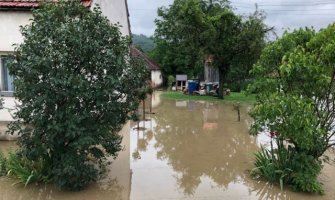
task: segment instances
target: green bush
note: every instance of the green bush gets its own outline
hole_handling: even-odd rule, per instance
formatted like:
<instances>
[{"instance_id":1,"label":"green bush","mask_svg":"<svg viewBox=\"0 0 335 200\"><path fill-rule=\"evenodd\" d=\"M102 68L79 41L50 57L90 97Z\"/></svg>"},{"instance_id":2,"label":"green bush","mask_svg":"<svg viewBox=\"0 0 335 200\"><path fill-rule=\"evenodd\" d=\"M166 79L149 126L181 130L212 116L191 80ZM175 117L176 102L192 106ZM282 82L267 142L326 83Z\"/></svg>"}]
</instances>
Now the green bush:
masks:
<instances>
[{"instance_id":1,"label":"green bush","mask_svg":"<svg viewBox=\"0 0 335 200\"><path fill-rule=\"evenodd\" d=\"M76 191L80 190L84 188L91 182L96 181L97 177L97 172L93 165L86 162L86 158L85 155L80 155L74 154L69 153L61 157L59 162L53 167L52 175L54 183L62 190L69 190Z\"/></svg>"},{"instance_id":2,"label":"green bush","mask_svg":"<svg viewBox=\"0 0 335 200\"><path fill-rule=\"evenodd\" d=\"M125 122L133 117L137 110L140 101L138 94L139 88L145 88L148 73L143 63L135 58L129 58L129 51L130 39L121 35L118 25L111 25L107 18L103 17L99 7L95 7L93 11L88 10L77 1L61 1L56 4L44 4L41 8L34 10L32 23L22 28L21 30L25 42L17 46L14 53L13 60L9 66L10 73L15 76L15 96L21 103L15 115L16 121L10 124L10 133L18 132L20 136L18 141L19 147L19 162L12 162L13 167L18 166L11 172L24 180L30 179L39 180L29 163L36 165L42 164L46 171L45 176L49 176L60 189L77 190L83 189L90 182L96 180L99 168L93 168L92 162L96 162L102 165L108 156L116 156L122 148L121 144L122 138L118 133Z\"/></svg>"},{"instance_id":3,"label":"green bush","mask_svg":"<svg viewBox=\"0 0 335 200\"><path fill-rule=\"evenodd\" d=\"M313 156L307 155L303 153L299 153L301 154L294 154L296 155L292 158L291 165L293 169L292 175L291 173L290 175L290 182L294 190L306 192L323 194L324 192L322 185L318 180L318 175L320 174L322 167L321 161L318 160L313 158Z\"/></svg>"},{"instance_id":4,"label":"green bush","mask_svg":"<svg viewBox=\"0 0 335 200\"><path fill-rule=\"evenodd\" d=\"M173 83L173 82L177 81L176 80L174 76L170 75L169 75L167 79L168 88L170 91Z\"/></svg>"},{"instance_id":5,"label":"green bush","mask_svg":"<svg viewBox=\"0 0 335 200\"><path fill-rule=\"evenodd\" d=\"M285 33L282 38L269 44L263 51L261 58L252 70L252 74L255 78L253 83L249 87L249 92L256 93L257 102L251 112L254 122L250 129L250 133L255 135L266 132L271 136L271 142L277 144L275 149L272 145L268 153L258 153L256 157L256 173L271 181L278 180L283 176L282 182L299 191L323 194L322 184L317 180L322 168L321 158L326 151L335 145L331 138L335 136L335 131L333 127L335 111L332 106L335 101L335 94L333 89L335 85L335 70L334 66L335 58L335 34L335 25L331 25L317 33L312 29L302 29L296 30L291 33Z\"/></svg>"},{"instance_id":6,"label":"green bush","mask_svg":"<svg viewBox=\"0 0 335 200\"><path fill-rule=\"evenodd\" d=\"M227 87L233 92L237 92L246 91L250 83L251 85L252 81L253 80L240 80L238 81L232 82L227 84Z\"/></svg>"}]
</instances>

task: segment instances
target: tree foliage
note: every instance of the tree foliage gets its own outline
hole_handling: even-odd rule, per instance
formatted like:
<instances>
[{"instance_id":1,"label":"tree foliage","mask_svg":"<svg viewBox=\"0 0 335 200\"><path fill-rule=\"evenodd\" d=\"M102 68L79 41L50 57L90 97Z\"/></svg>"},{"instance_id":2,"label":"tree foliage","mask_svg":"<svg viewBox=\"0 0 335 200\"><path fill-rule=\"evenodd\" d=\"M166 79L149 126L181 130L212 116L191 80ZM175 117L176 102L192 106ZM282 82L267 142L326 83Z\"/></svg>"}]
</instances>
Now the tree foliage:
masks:
<instances>
[{"instance_id":1,"label":"tree foliage","mask_svg":"<svg viewBox=\"0 0 335 200\"><path fill-rule=\"evenodd\" d=\"M83 188L90 182L96 180L98 172L92 160L102 164L107 156L117 156L117 152L122 149L120 144L122 139L118 132L126 121L131 118L139 103L138 92L139 88L145 88L146 70L142 63L129 57L129 50L130 40L126 37L122 36L117 25L111 25L107 18L103 17L99 8L89 11L77 1L61 2L57 5L45 4L40 9L34 10L32 23L22 28L21 32L24 37L24 43L15 47L14 60L9 67L10 73L15 76L15 97L19 99L21 103L15 116L17 121L10 125L10 132L18 131L20 135L18 142L19 146L19 155L33 161L42 160L48 168L46 176L50 176L54 183L61 189L79 190Z\"/></svg>"},{"instance_id":2,"label":"tree foliage","mask_svg":"<svg viewBox=\"0 0 335 200\"><path fill-rule=\"evenodd\" d=\"M263 49L266 45L266 35L272 31L272 28L267 27L264 23L265 17L264 13L262 11L256 10L253 14L244 19L244 21L242 24L242 32L237 36L238 51L233 58L232 62L231 67L227 75L226 80L229 88L233 91L237 91L246 90L247 85L254 77L249 73L253 66L259 59Z\"/></svg>"},{"instance_id":3,"label":"tree foliage","mask_svg":"<svg viewBox=\"0 0 335 200\"><path fill-rule=\"evenodd\" d=\"M153 56L163 67L163 73L167 75L179 73L185 73L191 76L197 76L203 73L204 61L207 55L212 55L214 60L213 66L219 68L220 84L220 88L223 88L223 84L227 81L227 75L233 67L241 72L244 79L251 66L256 62L265 43L265 36L269 30L263 23L264 17L262 13L257 11L251 16L244 18L234 13L228 2L223 0L195 0L187 1L177 0L168 8L159 8L158 13L159 18L156 21L157 28L155 32L155 41L157 46L154 51ZM220 90L220 96L223 97L223 90ZM240 71L236 68L242 68Z\"/></svg>"},{"instance_id":4,"label":"tree foliage","mask_svg":"<svg viewBox=\"0 0 335 200\"><path fill-rule=\"evenodd\" d=\"M158 14L159 18L155 20L155 22L157 27L155 31L154 39L156 46L151 56L161 64L164 77L165 76L179 74L187 74L191 77L195 77L201 70L203 66L203 60L204 55L201 47L204 46L205 40L204 32L208 28L205 19L204 6L202 1L194 0L189 1L177 0L168 8L163 7L158 9Z\"/></svg>"},{"instance_id":5,"label":"tree foliage","mask_svg":"<svg viewBox=\"0 0 335 200\"><path fill-rule=\"evenodd\" d=\"M335 29L335 25L331 25L317 33L312 29L302 29L296 30L291 33L285 33L282 38L272 43L265 48L259 61L254 67L252 71L256 78L255 83L250 87L250 91L257 93L257 103L251 113L255 120L254 124L251 128L251 134L257 134L263 131L268 131L273 138L271 139L278 145L270 150L271 155L268 159L273 163L279 163L276 170L280 170L289 169L289 173L286 175L285 182L294 187L295 189L308 192L322 192L321 186L317 179L321 169L321 158L328 149L335 145L333 138L335 135L334 123L335 117L334 107L335 99L334 81L335 75L334 59L335 55L334 47L335 37L334 33ZM279 156L279 152L285 152L286 156L283 158Z\"/></svg>"}]
</instances>

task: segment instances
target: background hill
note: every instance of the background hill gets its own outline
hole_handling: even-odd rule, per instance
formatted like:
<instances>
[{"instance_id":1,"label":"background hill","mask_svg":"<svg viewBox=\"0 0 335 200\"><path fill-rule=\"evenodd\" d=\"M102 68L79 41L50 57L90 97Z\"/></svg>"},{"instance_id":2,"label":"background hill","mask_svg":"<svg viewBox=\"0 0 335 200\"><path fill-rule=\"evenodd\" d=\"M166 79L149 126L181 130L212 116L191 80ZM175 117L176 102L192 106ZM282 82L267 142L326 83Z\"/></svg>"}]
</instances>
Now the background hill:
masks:
<instances>
[{"instance_id":1,"label":"background hill","mask_svg":"<svg viewBox=\"0 0 335 200\"><path fill-rule=\"evenodd\" d=\"M155 45L152 38L142 34L138 35L136 34L132 34L132 37L133 45L140 49L144 52L147 53L153 50Z\"/></svg>"}]
</instances>

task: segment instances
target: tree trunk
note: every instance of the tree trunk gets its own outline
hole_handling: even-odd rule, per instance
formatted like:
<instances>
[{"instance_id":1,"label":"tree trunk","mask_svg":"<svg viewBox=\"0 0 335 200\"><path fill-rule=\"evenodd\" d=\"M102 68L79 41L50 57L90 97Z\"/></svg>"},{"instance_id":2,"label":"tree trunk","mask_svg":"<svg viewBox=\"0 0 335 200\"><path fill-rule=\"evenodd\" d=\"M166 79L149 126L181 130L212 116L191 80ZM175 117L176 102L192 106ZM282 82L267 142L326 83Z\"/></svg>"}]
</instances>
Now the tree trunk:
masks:
<instances>
[{"instance_id":1,"label":"tree trunk","mask_svg":"<svg viewBox=\"0 0 335 200\"><path fill-rule=\"evenodd\" d=\"M224 99L224 90L223 90L226 77L226 72L224 71L227 71L221 68L219 68L219 87L218 96L220 99Z\"/></svg>"},{"instance_id":2,"label":"tree trunk","mask_svg":"<svg viewBox=\"0 0 335 200\"><path fill-rule=\"evenodd\" d=\"M152 99L153 93L151 93L150 98L150 111L149 109L150 114L154 114L152 112Z\"/></svg>"}]
</instances>

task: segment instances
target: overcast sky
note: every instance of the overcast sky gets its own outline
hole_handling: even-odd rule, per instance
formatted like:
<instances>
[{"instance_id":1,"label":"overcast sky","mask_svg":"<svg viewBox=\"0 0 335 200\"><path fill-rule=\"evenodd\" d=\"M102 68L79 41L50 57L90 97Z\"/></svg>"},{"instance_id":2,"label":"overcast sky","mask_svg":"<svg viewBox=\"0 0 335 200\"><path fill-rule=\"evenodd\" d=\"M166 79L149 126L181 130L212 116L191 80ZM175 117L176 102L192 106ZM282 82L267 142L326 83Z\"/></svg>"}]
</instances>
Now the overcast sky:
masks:
<instances>
[{"instance_id":1,"label":"overcast sky","mask_svg":"<svg viewBox=\"0 0 335 200\"><path fill-rule=\"evenodd\" d=\"M267 20L265 21L268 26L274 26L277 33L281 35L284 30L308 26L312 26L317 29L324 27L331 23L335 22L335 0L258 0L231 0L232 6L236 8L236 12L240 14L245 14L252 13L255 9L255 5L257 2L259 9L266 11ZM144 34L148 36L153 35L155 28L154 20L157 16L157 8L163 6L168 6L172 4L173 0L128 0L132 33L139 34Z\"/></svg>"}]
</instances>

